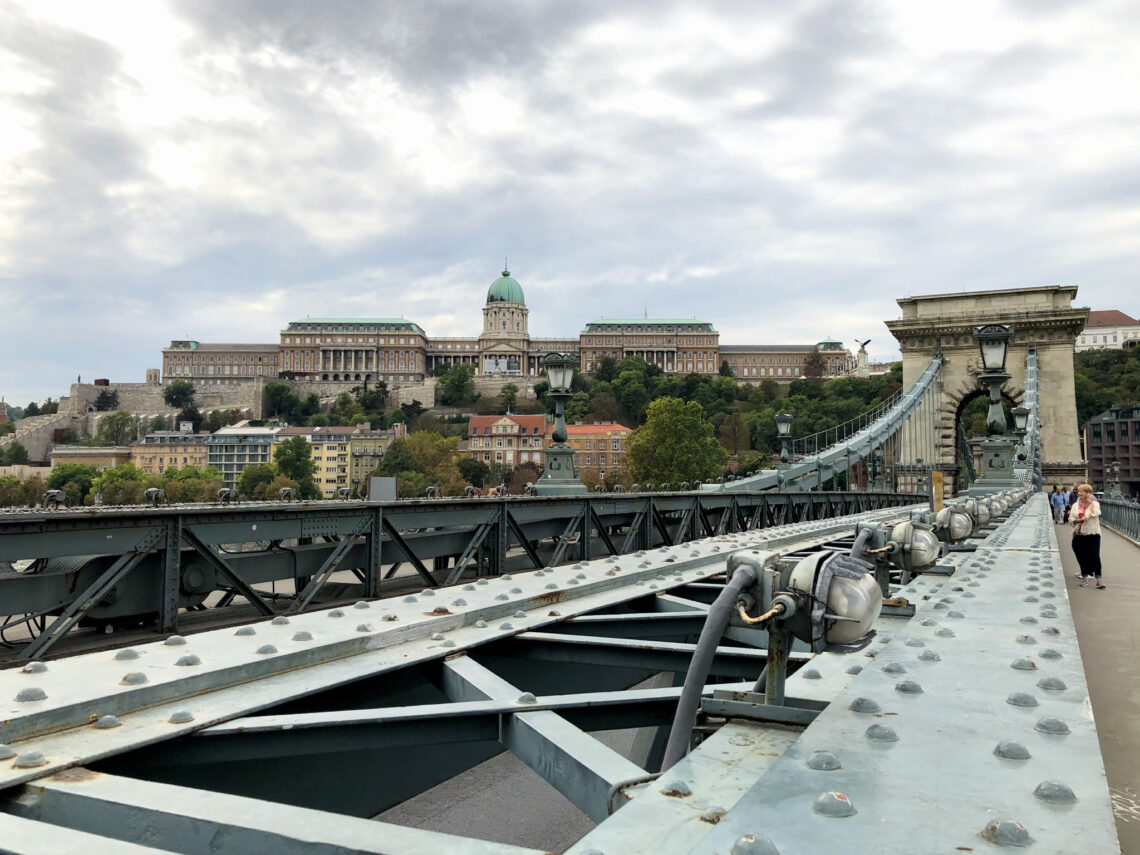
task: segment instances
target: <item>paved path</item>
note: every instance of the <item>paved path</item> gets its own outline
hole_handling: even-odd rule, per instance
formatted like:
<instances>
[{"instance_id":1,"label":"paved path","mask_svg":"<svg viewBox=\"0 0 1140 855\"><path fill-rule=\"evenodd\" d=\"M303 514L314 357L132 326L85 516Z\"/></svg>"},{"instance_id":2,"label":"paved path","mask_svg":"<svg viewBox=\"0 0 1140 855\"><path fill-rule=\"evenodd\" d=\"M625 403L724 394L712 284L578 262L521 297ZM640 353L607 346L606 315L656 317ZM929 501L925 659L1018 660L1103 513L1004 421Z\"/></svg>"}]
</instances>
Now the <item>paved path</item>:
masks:
<instances>
[{"instance_id":1,"label":"paved path","mask_svg":"<svg viewBox=\"0 0 1140 855\"><path fill-rule=\"evenodd\" d=\"M1140 547L1107 529L1102 536L1102 563L1106 590L1079 587L1076 561L1070 546L1071 530L1070 526L1057 526L1057 533L1069 596L1116 818L1119 839L1123 855L1140 855Z\"/></svg>"}]
</instances>

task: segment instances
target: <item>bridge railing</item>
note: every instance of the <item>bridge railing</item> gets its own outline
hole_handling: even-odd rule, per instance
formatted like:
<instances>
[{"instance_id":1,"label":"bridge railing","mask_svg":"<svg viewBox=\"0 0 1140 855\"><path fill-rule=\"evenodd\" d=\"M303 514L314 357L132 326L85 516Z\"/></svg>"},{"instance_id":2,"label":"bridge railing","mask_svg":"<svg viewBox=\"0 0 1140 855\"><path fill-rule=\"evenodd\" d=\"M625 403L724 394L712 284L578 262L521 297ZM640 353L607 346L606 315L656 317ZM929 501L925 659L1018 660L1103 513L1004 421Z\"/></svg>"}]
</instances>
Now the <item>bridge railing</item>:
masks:
<instances>
[{"instance_id":1,"label":"bridge railing","mask_svg":"<svg viewBox=\"0 0 1140 855\"><path fill-rule=\"evenodd\" d=\"M1140 540L1140 505L1122 501L1105 499L1101 501L1101 518L1103 523L1114 530L1134 540Z\"/></svg>"}]
</instances>

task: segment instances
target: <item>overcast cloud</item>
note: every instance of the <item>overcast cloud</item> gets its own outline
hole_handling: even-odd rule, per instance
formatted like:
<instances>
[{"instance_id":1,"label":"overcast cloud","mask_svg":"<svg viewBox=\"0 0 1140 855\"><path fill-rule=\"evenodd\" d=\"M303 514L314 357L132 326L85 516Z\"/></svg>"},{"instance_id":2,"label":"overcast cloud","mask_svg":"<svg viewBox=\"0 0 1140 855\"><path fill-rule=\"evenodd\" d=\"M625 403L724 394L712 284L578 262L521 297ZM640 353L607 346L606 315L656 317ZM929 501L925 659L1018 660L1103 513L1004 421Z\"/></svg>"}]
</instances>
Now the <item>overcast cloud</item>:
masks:
<instances>
[{"instance_id":1,"label":"overcast cloud","mask_svg":"<svg viewBox=\"0 0 1140 855\"><path fill-rule=\"evenodd\" d=\"M533 336L573 335L597 316L696 316L715 323L725 344L872 338L872 358L898 353L881 321L898 315L894 299L908 294L1076 283L1081 304L1140 313L1140 4L1129 2L700 2L500 2L209 0L116 2L0 0L0 392L13 404L62 394L77 375L139 382L172 338L273 342L286 322L309 315L408 316L433 335L475 335L487 287L506 257L526 292Z\"/></svg>"}]
</instances>

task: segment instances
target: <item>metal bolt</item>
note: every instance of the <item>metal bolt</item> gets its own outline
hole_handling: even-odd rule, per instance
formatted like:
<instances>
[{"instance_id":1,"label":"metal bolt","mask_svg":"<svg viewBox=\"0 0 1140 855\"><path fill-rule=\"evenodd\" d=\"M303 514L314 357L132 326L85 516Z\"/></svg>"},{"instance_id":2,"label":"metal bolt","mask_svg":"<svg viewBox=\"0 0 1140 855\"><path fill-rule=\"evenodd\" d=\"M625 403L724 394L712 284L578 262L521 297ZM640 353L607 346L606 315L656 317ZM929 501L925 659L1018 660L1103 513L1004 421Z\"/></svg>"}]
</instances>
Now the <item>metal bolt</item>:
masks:
<instances>
[{"instance_id":1,"label":"metal bolt","mask_svg":"<svg viewBox=\"0 0 1140 855\"><path fill-rule=\"evenodd\" d=\"M1025 692L1013 692L1007 698L1007 703L1017 706L1024 707L1034 707L1038 706L1038 702L1034 696Z\"/></svg>"},{"instance_id":2,"label":"metal bolt","mask_svg":"<svg viewBox=\"0 0 1140 855\"><path fill-rule=\"evenodd\" d=\"M556 590L558 586L557 585L557 584L552 582L545 585L545 589L550 590Z\"/></svg>"},{"instance_id":3,"label":"metal bolt","mask_svg":"<svg viewBox=\"0 0 1140 855\"><path fill-rule=\"evenodd\" d=\"M289 620L287 616L279 616L274 617L271 621L271 625L285 625L289 624Z\"/></svg>"},{"instance_id":4,"label":"metal bolt","mask_svg":"<svg viewBox=\"0 0 1140 855\"><path fill-rule=\"evenodd\" d=\"M477 586L478 585L487 585L489 584L488 580L484 578L481 578L476 581Z\"/></svg>"},{"instance_id":5,"label":"metal bolt","mask_svg":"<svg viewBox=\"0 0 1140 855\"><path fill-rule=\"evenodd\" d=\"M435 596L434 590L430 589L425 589L421 590L420 595L424 597L431 597Z\"/></svg>"},{"instance_id":6,"label":"metal bolt","mask_svg":"<svg viewBox=\"0 0 1140 855\"><path fill-rule=\"evenodd\" d=\"M1057 660L1062 658L1062 654L1054 649L1050 648L1046 648L1041 651L1039 655L1042 658L1050 660Z\"/></svg>"},{"instance_id":7,"label":"metal bolt","mask_svg":"<svg viewBox=\"0 0 1140 855\"><path fill-rule=\"evenodd\" d=\"M1038 681L1037 686L1042 689L1053 691L1063 691L1067 690L1067 686L1064 681L1057 677L1045 677Z\"/></svg>"},{"instance_id":8,"label":"metal bolt","mask_svg":"<svg viewBox=\"0 0 1140 855\"><path fill-rule=\"evenodd\" d=\"M912 648L925 647L925 641L920 639L912 638L906 640L905 645Z\"/></svg>"},{"instance_id":9,"label":"metal bolt","mask_svg":"<svg viewBox=\"0 0 1140 855\"><path fill-rule=\"evenodd\" d=\"M917 659L921 661L930 662L936 662L941 661L940 655L931 650L924 650L918 654Z\"/></svg>"},{"instance_id":10,"label":"metal bolt","mask_svg":"<svg viewBox=\"0 0 1140 855\"><path fill-rule=\"evenodd\" d=\"M31 751L18 755L13 764L15 768L33 768L46 765L47 761L43 754L37 751Z\"/></svg>"},{"instance_id":11,"label":"metal bolt","mask_svg":"<svg viewBox=\"0 0 1140 855\"><path fill-rule=\"evenodd\" d=\"M414 595L409 595L404 597L402 601L408 603L413 603L418 601ZM504 598L505 598L505 595L500 595Z\"/></svg>"},{"instance_id":12,"label":"metal bolt","mask_svg":"<svg viewBox=\"0 0 1140 855\"><path fill-rule=\"evenodd\" d=\"M184 645L188 642L185 638L179 635L172 635L165 640L164 644L168 646L179 646Z\"/></svg>"},{"instance_id":13,"label":"metal bolt","mask_svg":"<svg viewBox=\"0 0 1140 855\"><path fill-rule=\"evenodd\" d=\"M121 726L121 722L116 716L109 714L100 716L95 722L93 727L96 729L112 729Z\"/></svg>"},{"instance_id":14,"label":"metal bolt","mask_svg":"<svg viewBox=\"0 0 1140 855\"><path fill-rule=\"evenodd\" d=\"M1039 800L1055 804L1073 804L1078 800L1072 789L1060 781L1044 781L1035 788L1034 794Z\"/></svg>"},{"instance_id":15,"label":"metal bolt","mask_svg":"<svg viewBox=\"0 0 1140 855\"><path fill-rule=\"evenodd\" d=\"M513 630L513 625L509 622L504 622L499 625L499 629L506 630Z\"/></svg>"},{"instance_id":16,"label":"metal bolt","mask_svg":"<svg viewBox=\"0 0 1140 855\"><path fill-rule=\"evenodd\" d=\"M199 656L195 654L188 654L182 656L176 661L175 665L180 666L196 666L201 664L201 660Z\"/></svg>"},{"instance_id":17,"label":"metal bolt","mask_svg":"<svg viewBox=\"0 0 1140 855\"><path fill-rule=\"evenodd\" d=\"M1003 740L997 744L993 753L998 756L1006 759L1015 760L1025 760L1030 759L1031 755L1027 748L1019 742L1007 740Z\"/></svg>"},{"instance_id":18,"label":"metal bolt","mask_svg":"<svg viewBox=\"0 0 1140 855\"><path fill-rule=\"evenodd\" d=\"M846 673L853 675L857 675L863 670L863 666L857 664L850 666L847 670L846 668Z\"/></svg>"},{"instance_id":19,"label":"metal bolt","mask_svg":"<svg viewBox=\"0 0 1140 855\"><path fill-rule=\"evenodd\" d=\"M947 617L954 619L965 619L965 614L959 611L953 610L948 613Z\"/></svg>"},{"instance_id":20,"label":"metal bolt","mask_svg":"<svg viewBox=\"0 0 1140 855\"><path fill-rule=\"evenodd\" d=\"M1038 622L1037 618L1032 616L1024 616L1020 618L1020 622L1024 624L1037 624Z\"/></svg>"},{"instance_id":21,"label":"metal bolt","mask_svg":"<svg viewBox=\"0 0 1140 855\"><path fill-rule=\"evenodd\" d=\"M19 691L15 698L16 702L24 703L44 700L48 697L43 689L36 687L32 688L26 688Z\"/></svg>"},{"instance_id":22,"label":"metal bolt","mask_svg":"<svg viewBox=\"0 0 1140 855\"><path fill-rule=\"evenodd\" d=\"M504 593L499 593L501 594L496 595L494 599L498 601L508 601L510 598L508 594Z\"/></svg>"},{"instance_id":23,"label":"metal bolt","mask_svg":"<svg viewBox=\"0 0 1140 855\"><path fill-rule=\"evenodd\" d=\"M920 685L916 681L910 680L904 680L896 684L895 689L897 691L904 694L922 694L923 691Z\"/></svg>"},{"instance_id":24,"label":"metal bolt","mask_svg":"<svg viewBox=\"0 0 1140 855\"><path fill-rule=\"evenodd\" d=\"M16 756L16 752L6 744L0 743L0 760L6 760Z\"/></svg>"},{"instance_id":25,"label":"metal bolt","mask_svg":"<svg viewBox=\"0 0 1140 855\"><path fill-rule=\"evenodd\" d=\"M397 621L399 617L393 613L386 613L381 616L381 620L386 622Z\"/></svg>"},{"instance_id":26,"label":"metal bolt","mask_svg":"<svg viewBox=\"0 0 1140 855\"><path fill-rule=\"evenodd\" d=\"M519 610L514 613L513 617L518 618L527 618L527 614L524 610Z\"/></svg>"},{"instance_id":27,"label":"metal bolt","mask_svg":"<svg viewBox=\"0 0 1140 855\"><path fill-rule=\"evenodd\" d=\"M1031 660L1027 658L1020 658L1015 660L1011 663L1011 667L1018 670L1036 670L1036 664Z\"/></svg>"},{"instance_id":28,"label":"metal bolt","mask_svg":"<svg viewBox=\"0 0 1140 855\"><path fill-rule=\"evenodd\" d=\"M445 636L441 633L438 632L431 635L431 639L434 640L440 641L444 640Z\"/></svg>"},{"instance_id":29,"label":"metal bolt","mask_svg":"<svg viewBox=\"0 0 1140 855\"><path fill-rule=\"evenodd\" d=\"M925 618L920 621L920 625L925 626L936 626L937 622L929 618Z\"/></svg>"},{"instance_id":30,"label":"metal bolt","mask_svg":"<svg viewBox=\"0 0 1140 855\"><path fill-rule=\"evenodd\" d=\"M148 678L143 672L131 672L124 675L120 682L121 685L138 685L148 683Z\"/></svg>"},{"instance_id":31,"label":"metal bolt","mask_svg":"<svg viewBox=\"0 0 1140 855\"><path fill-rule=\"evenodd\" d=\"M254 627L250 626L244 626L235 631L235 636L251 636L256 635L256 631Z\"/></svg>"},{"instance_id":32,"label":"metal bolt","mask_svg":"<svg viewBox=\"0 0 1140 855\"><path fill-rule=\"evenodd\" d=\"M523 592L521 588L517 587L513 587L510 589L510 593L515 594L520 594Z\"/></svg>"},{"instance_id":33,"label":"metal bolt","mask_svg":"<svg viewBox=\"0 0 1140 855\"><path fill-rule=\"evenodd\" d=\"M692 792L689 786L683 781L676 779L664 785L661 791L665 796L680 797L688 797Z\"/></svg>"},{"instance_id":34,"label":"metal bolt","mask_svg":"<svg viewBox=\"0 0 1140 855\"><path fill-rule=\"evenodd\" d=\"M1056 627L1051 627L1047 627L1042 630L1043 634L1054 635L1060 635L1060 630Z\"/></svg>"},{"instance_id":35,"label":"metal bolt","mask_svg":"<svg viewBox=\"0 0 1140 855\"><path fill-rule=\"evenodd\" d=\"M819 771L830 771L842 768L840 762L834 753L824 750L817 750L812 753L805 762L806 766L811 769Z\"/></svg>"},{"instance_id":36,"label":"metal bolt","mask_svg":"<svg viewBox=\"0 0 1140 855\"><path fill-rule=\"evenodd\" d=\"M1030 595L1023 598L1023 602L1030 603L1035 603L1039 601L1037 597L1032 595Z\"/></svg>"},{"instance_id":37,"label":"metal bolt","mask_svg":"<svg viewBox=\"0 0 1140 855\"><path fill-rule=\"evenodd\" d=\"M47 666L42 662L38 661L28 662L22 669L22 672L28 674L44 673L48 670Z\"/></svg>"},{"instance_id":38,"label":"metal bolt","mask_svg":"<svg viewBox=\"0 0 1140 855\"><path fill-rule=\"evenodd\" d=\"M344 616L344 611L340 609L334 609L329 612L327 616L331 618L339 618Z\"/></svg>"},{"instance_id":39,"label":"metal bolt","mask_svg":"<svg viewBox=\"0 0 1140 855\"><path fill-rule=\"evenodd\" d=\"M193 721L194 717L190 711L184 709L173 711L167 722L174 724L184 724Z\"/></svg>"},{"instance_id":40,"label":"metal bolt","mask_svg":"<svg viewBox=\"0 0 1140 855\"><path fill-rule=\"evenodd\" d=\"M813 811L822 816L841 818L851 816L858 813L849 799L844 793L828 791L822 794L816 799L813 805Z\"/></svg>"},{"instance_id":41,"label":"metal bolt","mask_svg":"<svg viewBox=\"0 0 1140 855\"><path fill-rule=\"evenodd\" d=\"M302 630L297 632L292 636L292 640L298 642L310 641L314 638L310 632Z\"/></svg>"},{"instance_id":42,"label":"metal bolt","mask_svg":"<svg viewBox=\"0 0 1140 855\"><path fill-rule=\"evenodd\" d=\"M524 692L517 698L516 703L525 704L533 704L537 703L536 696L530 692Z\"/></svg>"},{"instance_id":43,"label":"metal bolt","mask_svg":"<svg viewBox=\"0 0 1140 855\"><path fill-rule=\"evenodd\" d=\"M811 668L806 668L802 673L803 679L813 680L817 680L821 679L821 674L817 669Z\"/></svg>"},{"instance_id":44,"label":"metal bolt","mask_svg":"<svg viewBox=\"0 0 1140 855\"><path fill-rule=\"evenodd\" d=\"M258 649L257 647L256 653L264 655L274 654L278 652L276 647L271 644L261 645Z\"/></svg>"},{"instance_id":45,"label":"metal bolt","mask_svg":"<svg viewBox=\"0 0 1140 855\"><path fill-rule=\"evenodd\" d=\"M852 701L848 708L855 713L873 714L881 712L881 708L879 704L873 700L865 697L858 697Z\"/></svg>"},{"instance_id":46,"label":"metal bolt","mask_svg":"<svg viewBox=\"0 0 1140 855\"><path fill-rule=\"evenodd\" d=\"M988 823L982 832L982 836L985 840L1000 846L1025 847L1032 843L1032 839L1024 826L1017 821L995 819Z\"/></svg>"},{"instance_id":47,"label":"metal bolt","mask_svg":"<svg viewBox=\"0 0 1140 855\"><path fill-rule=\"evenodd\" d=\"M551 610L548 612L548 616L553 616L557 617L562 615L561 614L558 610Z\"/></svg>"},{"instance_id":48,"label":"metal bolt","mask_svg":"<svg viewBox=\"0 0 1140 855\"><path fill-rule=\"evenodd\" d=\"M889 663L882 667L882 671L886 673L893 674L906 673L906 668L899 663Z\"/></svg>"},{"instance_id":49,"label":"metal bolt","mask_svg":"<svg viewBox=\"0 0 1140 855\"><path fill-rule=\"evenodd\" d=\"M1016 637L1017 643L1026 644L1035 644L1037 643L1036 639L1032 635L1026 634L1022 634Z\"/></svg>"},{"instance_id":50,"label":"metal bolt","mask_svg":"<svg viewBox=\"0 0 1140 855\"><path fill-rule=\"evenodd\" d=\"M947 638L951 638L955 637L955 633L947 627L942 627L935 631L935 635L939 637Z\"/></svg>"}]
</instances>

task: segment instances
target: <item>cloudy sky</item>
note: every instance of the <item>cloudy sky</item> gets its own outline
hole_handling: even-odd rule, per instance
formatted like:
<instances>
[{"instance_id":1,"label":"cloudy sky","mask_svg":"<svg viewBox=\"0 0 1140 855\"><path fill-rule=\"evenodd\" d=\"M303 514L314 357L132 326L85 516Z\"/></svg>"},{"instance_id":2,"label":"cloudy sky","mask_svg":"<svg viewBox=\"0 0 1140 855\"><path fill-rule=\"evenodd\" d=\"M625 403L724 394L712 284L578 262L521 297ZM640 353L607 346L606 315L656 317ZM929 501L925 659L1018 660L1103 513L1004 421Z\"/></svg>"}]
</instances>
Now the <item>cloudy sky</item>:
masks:
<instances>
[{"instance_id":1,"label":"cloudy sky","mask_svg":"<svg viewBox=\"0 0 1140 855\"><path fill-rule=\"evenodd\" d=\"M1082 304L1140 313L1140 4L1127 0L960 0L956 2L503 2L208 0L116 2L0 0L0 394L17 403L62 394L77 375L139 381L171 338L274 342L286 321L309 316L408 316L434 335L475 335L487 287L506 257L526 291L533 335L570 335L598 316L700 317L717 325L724 343L812 342L824 337L870 338L873 358L897 352L881 321L898 315L894 298L911 294L1063 283L1080 285Z\"/></svg>"}]
</instances>

